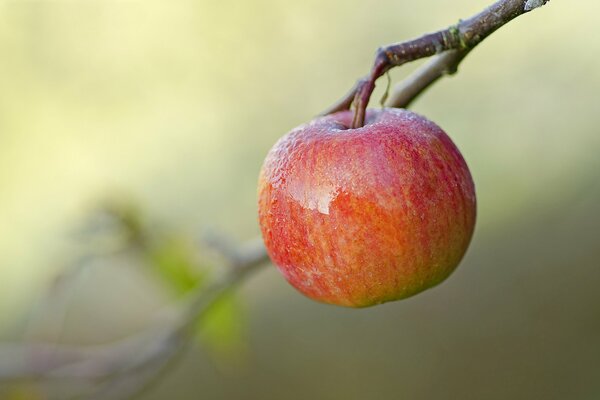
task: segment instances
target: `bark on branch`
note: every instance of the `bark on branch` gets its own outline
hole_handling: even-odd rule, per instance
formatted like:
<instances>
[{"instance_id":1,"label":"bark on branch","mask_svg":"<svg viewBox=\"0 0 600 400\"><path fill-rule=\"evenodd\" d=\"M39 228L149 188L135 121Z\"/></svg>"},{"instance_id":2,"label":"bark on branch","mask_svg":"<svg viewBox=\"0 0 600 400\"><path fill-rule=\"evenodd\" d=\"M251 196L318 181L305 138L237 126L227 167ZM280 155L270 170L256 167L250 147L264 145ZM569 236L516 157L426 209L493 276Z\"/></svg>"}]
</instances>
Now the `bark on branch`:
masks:
<instances>
[{"instance_id":1,"label":"bark on branch","mask_svg":"<svg viewBox=\"0 0 600 400\"><path fill-rule=\"evenodd\" d=\"M434 62L426 65L402 86L393 97L390 104L394 106L403 106L408 104L432 83L445 74L454 73L462 60L473 48L498 29L515 18L547 3L550 0L500 0L476 15L448 28L407 41L386 46L378 49L373 66L369 75L359 81L351 91L324 114L349 109L353 103L355 111L352 127L357 128L363 126L367 106L374 89L376 80L392 68L423 58L451 51L450 55L437 57Z\"/></svg>"}]
</instances>

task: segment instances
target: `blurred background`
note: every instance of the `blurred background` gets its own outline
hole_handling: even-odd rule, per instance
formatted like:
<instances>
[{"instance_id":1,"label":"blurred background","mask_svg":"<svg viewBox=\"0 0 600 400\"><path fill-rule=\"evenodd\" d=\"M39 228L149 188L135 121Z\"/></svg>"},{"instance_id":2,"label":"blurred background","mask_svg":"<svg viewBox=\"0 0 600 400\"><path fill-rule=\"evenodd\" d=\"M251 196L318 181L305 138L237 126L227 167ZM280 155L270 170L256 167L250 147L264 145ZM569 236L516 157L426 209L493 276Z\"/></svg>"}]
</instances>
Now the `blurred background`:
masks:
<instances>
[{"instance_id":1,"label":"blurred background","mask_svg":"<svg viewBox=\"0 0 600 400\"><path fill-rule=\"evenodd\" d=\"M0 338L4 340L40 339L70 343L105 343L142 329L155 311L178 296L130 257L99 257L58 296L45 295L65 269L89 249L89 240L80 239L90 217L107 198L131 201L154 230L164 229L176 249L163 257L187 251L200 232L213 229L242 242L258 235L255 186L262 160L273 143L291 128L305 122L340 98L370 68L375 48L447 26L484 8L491 0L317 0L289 1L259 0L182 0L178 2L129 0L0 0ZM237 313L222 336L237 336L221 351L202 341L141 397L145 399L367 399L390 398L417 399L600 399L600 43L597 20L600 2L557 0L516 20L489 38L466 59L456 76L440 81L412 106L443 127L461 149L476 181L479 214L476 235L461 266L446 283L413 298L368 309L352 310L318 304L301 296L268 264L244 283L236 298ZM40 399L65 398L30 381L1 385L1 399ZM394 83L420 64L416 63L391 73ZM371 104L376 105L386 83L382 80Z\"/></svg>"}]
</instances>

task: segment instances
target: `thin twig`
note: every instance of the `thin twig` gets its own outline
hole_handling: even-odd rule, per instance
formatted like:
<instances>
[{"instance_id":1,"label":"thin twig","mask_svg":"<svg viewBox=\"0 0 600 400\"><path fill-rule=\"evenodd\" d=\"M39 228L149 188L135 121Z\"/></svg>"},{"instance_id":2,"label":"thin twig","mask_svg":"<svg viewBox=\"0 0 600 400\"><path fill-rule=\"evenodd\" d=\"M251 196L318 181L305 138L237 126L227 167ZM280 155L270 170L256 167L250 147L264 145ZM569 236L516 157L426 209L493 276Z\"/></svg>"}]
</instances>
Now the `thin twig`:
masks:
<instances>
[{"instance_id":1,"label":"thin twig","mask_svg":"<svg viewBox=\"0 0 600 400\"><path fill-rule=\"evenodd\" d=\"M357 81L355 85L337 102L321 113L320 115L326 115L334 113L340 111L349 110L354 100L356 93L358 89L363 83L364 79L360 79L362 80Z\"/></svg>"},{"instance_id":2,"label":"thin twig","mask_svg":"<svg viewBox=\"0 0 600 400\"><path fill-rule=\"evenodd\" d=\"M435 65L438 70L445 71L457 66L467 53L498 29L515 18L545 4L549 0L500 0L476 15L448 28L407 41L386 46L378 50L370 74L362 80L339 102L331 110L335 111L348 110L353 103L355 111L352 128L363 127L368 103L375 87L375 81L392 68L423 58L453 50L458 50L461 56L460 61L452 57L439 59ZM396 98L403 97L399 103L408 103L441 76L429 63L420 74L420 79L413 81L412 85L406 86L407 93L401 96L397 94ZM353 94L353 100L349 101Z\"/></svg>"},{"instance_id":3,"label":"thin twig","mask_svg":"<svg viewBox=\"0 0 600 400\"><path fill-rule=\"evenodd\" d=\"M418 69L395 87L386 105L387 107L402 108L406 108L428 88L439 79L444 76L454 74L461 62L469 52L471 50L452 50L433 57L430 62Z\"/></svg>"}]
</instances>

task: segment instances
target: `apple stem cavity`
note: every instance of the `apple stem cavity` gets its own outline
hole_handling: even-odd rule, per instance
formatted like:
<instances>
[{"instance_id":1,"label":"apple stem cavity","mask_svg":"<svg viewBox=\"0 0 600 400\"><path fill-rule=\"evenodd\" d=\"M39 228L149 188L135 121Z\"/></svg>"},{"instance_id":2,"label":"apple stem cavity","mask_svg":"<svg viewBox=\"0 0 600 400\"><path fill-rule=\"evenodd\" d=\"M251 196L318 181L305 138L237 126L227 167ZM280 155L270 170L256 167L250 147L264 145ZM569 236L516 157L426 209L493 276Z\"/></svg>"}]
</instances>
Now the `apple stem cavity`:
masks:
<instances>
[{"instance_id":1,"label":"apple stem cavity","mask_svg":"<svg viewBox=\"0 0 600 400\"><path fill-rule=\"evenodd\" d=\"M393 68L423 58L435 56L433 60L419 69L402 84L396 88L387 104L388 107L403 108L407 106L434 82L443 76L454 74L462 61L470 51L495 31L515 18L547 3L549 0L500 0L477 14L445 29L403 42L378 48L370 74L357 82L351 91L321 115L325 115L354 108L352 128L363 127L367 107L375 86L376 80Z\"/></svg>"}]
</instances>

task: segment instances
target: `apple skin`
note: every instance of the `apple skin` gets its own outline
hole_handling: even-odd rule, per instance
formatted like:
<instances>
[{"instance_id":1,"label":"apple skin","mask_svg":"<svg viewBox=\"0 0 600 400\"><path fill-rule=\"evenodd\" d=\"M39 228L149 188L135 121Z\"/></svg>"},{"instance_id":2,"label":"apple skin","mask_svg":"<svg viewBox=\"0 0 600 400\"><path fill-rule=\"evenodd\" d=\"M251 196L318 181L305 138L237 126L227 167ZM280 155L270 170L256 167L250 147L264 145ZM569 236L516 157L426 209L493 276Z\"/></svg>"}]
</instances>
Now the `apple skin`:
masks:
<instances>
[{"instance_id":1,"label":"apple skin","mask_svg":"<svg viewBox=\"0 0 600 400\"><path fill-rule=\"evenodd\" d=\"M476 216L475 187L468 168L460 152L443 130L424 117L403 109L369 109L364 127L351 130L352 111L345 111L316 119L295 129L280 139L268 153L259 177L258 192L259 223L269 256L291 285L307 296L317 301L349 307L366 307L411 296L444 281L457 266L465 253L473 233Z\"/></svg>"}]
</instances>

